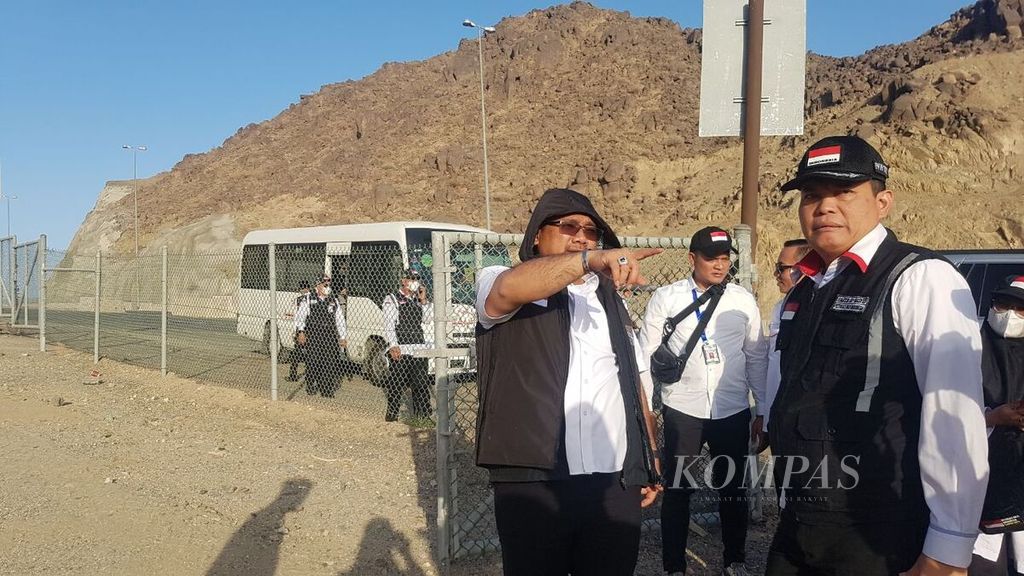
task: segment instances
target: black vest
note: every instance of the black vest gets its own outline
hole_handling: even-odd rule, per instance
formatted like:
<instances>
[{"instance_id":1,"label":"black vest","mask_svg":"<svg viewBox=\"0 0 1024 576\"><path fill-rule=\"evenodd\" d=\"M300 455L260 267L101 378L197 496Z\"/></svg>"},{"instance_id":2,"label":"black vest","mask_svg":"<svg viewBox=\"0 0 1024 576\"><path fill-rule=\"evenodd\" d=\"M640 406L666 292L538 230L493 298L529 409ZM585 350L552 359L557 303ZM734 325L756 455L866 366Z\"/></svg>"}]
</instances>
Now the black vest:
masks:
<instances>
[{"instance_id":1,"label":"black vest","mask_svg":"<svg viewBox=\"0 0 1024 576\"><path fill-rule=\"evenodd\" d=\"M421 304L416 300L406 297L400 292L394 292L393 296L397 304L398 312L398 322L396 328L396 336L399 344L423 344L425 341L422 323L423 310Z\"/></svg>"},{"instance_id":2,"label":"black vest","mask_svg":"<svg viewBox=\"0 0 1024 576\"><path fill-rule=\"evenodd\" d=\"M306 321L306 332L317 337L332 335L335 339L338 337L335 319L335 312L340 305L339 301L335 296L331 295L322 300L318 298L316 294L311 293L307 296L309 304L309 314Z\"/></svg>"},{"instance_id":3,"label":"black vest","mask_svg":"<svg viewBox=\"0 0 1024 576\"><path fill-rule=\"evenodd\" d=\"M570 342L570 298L566 289L547 298L547 305L526 304L509 320L487 330L477 323L478 383L479 405L477 420L476 451L477 465L490 469L491 481L531 481L569 478L565 444L564 397L569 368ZM609 281L602 278L597 294L608 317L609 331L619 370L619 380L626 412L627 449L621 480L627 485L646 485L654 482L653 461L637 390L639 379L634 351L625 331L632 329L624 305Z\"/></svg>"},{"instance_id":4,"label":"black vest","mask_svg":"<svg viewBox=\"0 0 1024 576\"><path fill-rule=\"evenodd\" d=\"M928 510L923 495L918 458L922 398L915 375L913 362L892 318L892 285L910 263L942 257L920 247L899 243L890 231L864 273L851 262L838 276L818 290L812 281L799 282L787 297L788 309L797 307L791 319L782 320L776 346L782 356L780 389L772 406L769 430L773 456L780 456L773 465L778 486L785 480L787 457L802 456L810 466L806 472L791 475L785 488L786 508L804 522L871 522L927 518ZM800 461L794 459L791 470L800 470Z\"/></svg>"}]
</instances>

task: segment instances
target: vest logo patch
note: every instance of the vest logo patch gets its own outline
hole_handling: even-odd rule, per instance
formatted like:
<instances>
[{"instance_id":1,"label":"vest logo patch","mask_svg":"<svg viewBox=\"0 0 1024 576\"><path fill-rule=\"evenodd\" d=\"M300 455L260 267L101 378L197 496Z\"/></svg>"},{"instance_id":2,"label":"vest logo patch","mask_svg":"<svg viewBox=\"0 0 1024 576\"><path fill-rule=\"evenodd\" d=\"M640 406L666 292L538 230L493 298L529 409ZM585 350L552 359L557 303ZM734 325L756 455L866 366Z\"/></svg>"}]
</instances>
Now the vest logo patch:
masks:
<instances>
[{"instance_id":1,"label":"vest logo patch","mask_svg":"<svg viewBox=\"0 0 1024 576\"><path fill-rule=\"evenodd\" d=\"M781 315L781 320L792 320L799 308L799 302L787 302Z\"/></svg>"},{"instance_id":2,"label":"vest logo patch","mask_svg":"<svg viewBox=\"0 0 1024 576\"><path fill-rule=\"evenodd\" d=\"M867 308L871 298L864 296L850 296L838 295L831 309L832 311L863 313Z\"/></svg>"}]
</instances>

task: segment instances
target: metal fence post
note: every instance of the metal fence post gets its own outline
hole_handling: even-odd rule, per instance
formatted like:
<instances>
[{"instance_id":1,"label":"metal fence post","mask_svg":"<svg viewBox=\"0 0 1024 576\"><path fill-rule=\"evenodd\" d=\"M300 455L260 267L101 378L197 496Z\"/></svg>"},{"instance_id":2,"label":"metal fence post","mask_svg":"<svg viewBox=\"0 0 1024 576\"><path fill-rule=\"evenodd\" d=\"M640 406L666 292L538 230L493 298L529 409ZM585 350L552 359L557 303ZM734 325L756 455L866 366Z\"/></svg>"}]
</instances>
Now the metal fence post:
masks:
<instances>
[{"instance_id":1,"label":"metal fence post","mask_svg":"<svg viewBox=\"0 0 1024 576\"><path fill-rule=\"evenodd\" d=\"M270 306L269 311L270 333L269 344L271 376L271 400L276 401L278 397L278 384L277 363L278 359L277 312L276 277L276 244L272 242L268 244L269 254L269 286Z\"/></svg>"},{"instance_id":2,"label":"metal fence post","mask_svg":"<svg viewBox=\"0 0 1024 576\"><path fill-rule=\"evenodd\" d=\"M94 334L93 349L94 363L98 363L99 359L100 320L101 302L101 252L98 250L95 257L95 284L94 307Z\"/></svg>"},{"instance_id":3,"label":"metal fence post","mask_svg":"<svg viewBox=\"0 0 1024 576\"><path fill-rule=\"evenodd\" d=\"M450 559L450 533L449 504L451 487L449 474L450 444L450 393L448 378L448 357L437 354L434 359L437 404L436 451L436 474L438 486L437 507L437 561L439 566L446 566ZM448 304L450 300L450 260L449 239L444 233L432 232L432 268L434 303L434 349L447 349L448 331Z\"/></svg>"},{"instance_id":4,"label":"metal fence post","mask_svg":"<svg viewBox=\"0 0 1024 576\"><path fill-rule=\"evenodd\" d=\"M162 265L161 288L161 376L167 376L167 323L168 301L168 271L167 246L163 245L161 251Z\"/></svg>"},{"instance_id":5,"label":"metal fence post","mask_svg":"<svg viewBox=\"0 0 1024 576\"><path fill-rule=\"evenodd\" d=\"M46 234L41 234L38 241L37 250L39 265L39 310L38 314L39 330L39 349L42 353L46 351L46 254Z\"/></svg>"},{"instance_id":6,"label":"metal fence post","mask_svg":"<svg viewBox=\"0 0 1024 576\"><path fill-rule=\"evenodd\" d=\"M756 279L753 267L753 259L751 239L751 226L744 224L739 224L734 227L734 237L736 238L739 253L737 278L742 286L752 293L754 293L754 287Z\"/></svg>"}]
</instances>

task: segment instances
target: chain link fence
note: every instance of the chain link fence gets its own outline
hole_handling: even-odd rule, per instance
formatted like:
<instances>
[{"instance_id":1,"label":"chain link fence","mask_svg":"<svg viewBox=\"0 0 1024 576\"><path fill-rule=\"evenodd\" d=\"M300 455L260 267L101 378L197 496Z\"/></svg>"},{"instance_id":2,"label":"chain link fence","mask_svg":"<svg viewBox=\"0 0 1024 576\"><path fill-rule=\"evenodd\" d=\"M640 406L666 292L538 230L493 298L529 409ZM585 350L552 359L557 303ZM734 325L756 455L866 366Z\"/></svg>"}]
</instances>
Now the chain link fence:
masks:
<instances>
[{"instance_id":1,"label":"chain link fence","mask_svg":"<svg viewBox=\"0 0 1024 576\"><path fill-rule=\"evenodd\" d=\"M440 486L438 523L439 535L438 550L441 562L496 551L499 546L493 511L494 503L487 472L475 465L475 439L478 393L475 371L447 372L443 366L437 375L438 415L438 481ZM443 300L453 302L448 315L439 317L436 324L439 334L447 338L447 347L455 352L464 346L460 331L466 328L461 322L464 316L475 318L475 310L461 311L458 302L473 303L475 299L474 281L477 272L484 267L495 265L511 266L517 264L521 235L434 233L434 273L442 277L435 278L435 290L448 290L451 296ZM655 289L687 277L692 272L687 255L688 238L621 238L623 246L629 248L663 248L664 252L644 260L642 270L649 284L639 289L619 291L635 324L639 329L648 302ZM749 228L741 227L735 231L740 253L732 271L732 279L750 289L751 276ZM693 521L705 525L717 522L717 498L714 492L698 491L692 498L691 510ZM659 526L660 500L659 504L643 511L644 527L651 530ZM660 385L656 384L654 406L660 433L661 420ZM707 462L706 448L702 461L692 468L694 476L702 476ZM472 347L467 346L466 355L473 357Z\"/></svg>"},{"instance_id":2,"label":"chain link fence","mask_svg":"<svg viewBox=\"0 0 1024 576\"><path fill-rule=\"evenodd\" d=\"M14 246L16 243L16 237L10 236L0 238L0 317L6 317L13 322L15 272L14 265Z\"/></svg>"},{"instance_id":3,"label":"chain link fence","mask_svg":"<svg viewBox=\"0 0 1024 576\"><path fill-rule=\"evenodd\" d=\"M39 242L19 245L12 257L15 284L42 301L41 346L48 340L103 357L283 399L328 405L383 421L402 420L414 426L437 426L438 554L441 561L497 550L498 542L493 516L493 498L485 471L475 466L475 432L477 405L475 342L475 282L478 271L487 266L517 264L520 236L435 232L407 245L394 242L293 243L245 245L242 250L210 254L145 254L138 256L70 253L39 248ZM653 289L682 279L690 273L684 238L623 238L624 247L662 247L666 251L643 262L649 286L621 293L638 327ZM733 279L750 288L749 230L736 229L740 253ZM695 522L714 523L718 509L713 494L696 494L692 506ZM659 510L655 507L644 512L646 528L657 527ZM30 273L29 261L39 270L46 259L45 284ZM38 305L20 313L39 319Z\"/></svg>"},{"instance_id":4,"label":"chain link fence","mask_svg":"<svg viewBox=\"0 0 1024 576\"><path fill-rule=\"evenodd\" d=\"M12 327L19 328L39 328L40 324L41 281L43 262L43 256L45 252L45 236L41 236L40 239L13 245L13 271L14 269Z\"/></svg>"}]
</instances>

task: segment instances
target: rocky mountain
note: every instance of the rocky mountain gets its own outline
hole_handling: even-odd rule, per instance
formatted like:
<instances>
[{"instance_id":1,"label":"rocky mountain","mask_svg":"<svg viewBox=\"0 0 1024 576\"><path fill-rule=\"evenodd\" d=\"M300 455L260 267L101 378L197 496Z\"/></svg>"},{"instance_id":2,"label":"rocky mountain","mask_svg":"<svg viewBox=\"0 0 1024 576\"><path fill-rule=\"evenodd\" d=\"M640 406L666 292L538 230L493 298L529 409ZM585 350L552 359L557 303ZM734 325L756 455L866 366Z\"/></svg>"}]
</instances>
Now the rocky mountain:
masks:
<instances>
[{"instance_id":1,"label":"rocky mountain","mask_svg":"<svg viewBox=\"0 0 1024 576\"><path fill-rule=\"evenodd\" d=\"M639 18L577 2L504 19L483 42L493 227L497 231L521 231L538 194L551 186L570 186L588 194L624 234L687 235L709 222L727 226L738 223L742 143L736 138L698 138L701 32L662 18ZM323 86L268 121L243 127L216 149L184 157L173 169L139 183L140 244L152 253L167 243L172 251L233 247L250 229L400 219L427 219L484 225L477 46L474 39L463 41L457 49L420 62L390 63L364 79ZM874 142L893 165L891 187L897 192L897 210L888 223L905 238L936 247L1024 247L1024 77L1021 0L984 0L962 9L912 42L878 47L858 57L836 58L808 54L805 136L762 139L759 262L770 262L783 239L798 234L793 194L778 193L808 144L827 134L857 133ZM121 182L111 182L73 241L71 250L90 253L98 249L128 252L132 249L131 196Z\"/></svg>"}]
</instances>

